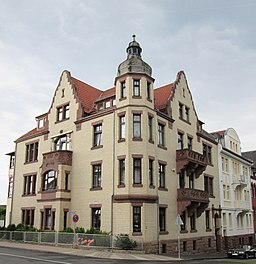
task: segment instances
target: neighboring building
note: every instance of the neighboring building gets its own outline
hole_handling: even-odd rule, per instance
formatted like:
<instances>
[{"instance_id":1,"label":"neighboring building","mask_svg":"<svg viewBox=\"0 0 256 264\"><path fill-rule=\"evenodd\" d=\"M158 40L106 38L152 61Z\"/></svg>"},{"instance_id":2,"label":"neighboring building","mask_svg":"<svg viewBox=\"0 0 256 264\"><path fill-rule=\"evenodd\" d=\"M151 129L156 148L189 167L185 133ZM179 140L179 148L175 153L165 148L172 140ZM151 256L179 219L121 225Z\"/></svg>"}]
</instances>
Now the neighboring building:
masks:
<instances>
[{"instance_id":1,"label":"neighboring building","mask_svg":"<svg viewBox=\"0 0 256 264\"><path fill-rule=\"evenodd\" d=\"M228 128L230 129L212 133L219 143L219 153L218 157L219 161L219 177L220 199L222 214L222 235L224 239L224 248L232 247L240 244L252 244L254 240L253 217L251 197L251 185L250 176L251 162L241 155L241 145L240 140L236 132L233 128Z\"/></svg>"},{"instance_id":2,"label":"neighboring building","mask_svg":"<svg viewBox=\"0 0 256 264\"><path fill-rule=\"evenodd\" d=\"M8 193L7 200L6 213L5 226L8 226L11 222L11 216L12 204L13 186L14 173L15 161L15 152L11 152L5 155L7 155L10 157L9 164L8 182Z\"/></svg>"},{"instance_id":3,"label":"neighboring building","mask_svg":"<svg viewBox=\"0 0 256 264\"><path fill-rule=\"evenodd\" d=\"M251 191L252 203L253 211L254 231L256 234L256 152L255 150L253 151L242 152L242 156L252 161L251 174Z\"/></svg>"},{"instance_id":4,"label":"neighboring building","mask_svg":"<svg viewBox=\"0 0 256 264\"><path fill-rule=\"evenodd\" d=\"M145 252L174 253L177 249L177 237L180 237L182 253L213 252L221 249L221 221L217 159L218 149L216 140L202 128L203 124L198 118L184 72L179 72L174 82L153 90L154 80L151 75L153 69L141 59L142 48L134 38L127 48L127 59L119 65L114 87L104 91L99 90L71 76L70 72L64 71L61 76L48 111L37 117L37 127L16 140L14 187L12 198L11 222L15 224L21 223L45 230L62 230L69 226L73 226L69 211L75 211L79 216L78 226L103 230L115 235L121 233L129 234L133 239L143 240ZM185 224L180 226L175 225L178 213Z\"/></svg>"},{"instance_id":5,"label":"neighboring building","mask_svg":"<svg viewBox=\"0 0 256 264\"><path fill-rule=\"evenodd\" d=\"M6 217L5 219L5 213L4 213L6 209L6 205L0 205L0 227L4 227L5 225L5 221Z\"/></svg>"}]
</instances>

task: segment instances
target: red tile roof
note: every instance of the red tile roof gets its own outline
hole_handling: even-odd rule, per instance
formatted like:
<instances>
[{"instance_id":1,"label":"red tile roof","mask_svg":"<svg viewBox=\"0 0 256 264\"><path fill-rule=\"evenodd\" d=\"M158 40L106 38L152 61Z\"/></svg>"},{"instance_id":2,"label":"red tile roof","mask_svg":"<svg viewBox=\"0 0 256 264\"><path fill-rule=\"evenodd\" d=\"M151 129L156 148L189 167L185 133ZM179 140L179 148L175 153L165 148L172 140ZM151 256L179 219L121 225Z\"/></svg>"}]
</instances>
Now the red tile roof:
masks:
<instances>
[{"instance_id":1,"label":"red tile roof","mask_svg":"<svg viewBox=\"0 0 256 264\"><path fill-rule=\"evenodd\" d=\"M77 93L78 96L81 101L84 108L84 111L88 113L90 112L96 100L102 93L102 91L81 81L72 77L71 76L71 81L74 86L75 86Z\"/></svg>"},{"instance_id":2,"label":"red tile roof","mask_svg":"<svg viewBox=\"0 0 256 264\"><path fill-rule=\"evenodd\" d=\"M221 136L225 136L224 135L226 131L227 130L223 130L221 131L212 132L209 134L217 134Z\"/></svg>"},{"instance_id":3,"label":"red tile roof","mask_svg":"<svg viewBox=\"0 0 256 264\"><path fill-rule=\"evenodd\" d=\"M98 100L106 98L113 96L115 96L115 87L113 87L111 88L106 90L102 92L103 93L99 96Z\"/></svg>"},{"instance_id":4,"label":"red tile roof","mask_svg":"<svg viewBox=\"0 0 256 264\"><path fill-rule=\"evenodd\" d=\"M17 142L22 141L28 139L38 136L42 135L48 132L46 131L48 130L41 130L43 129L37 130L39 129L35 128L25 134L23 135L14 142Z\"/></svg>"},{"instance_id":5,"label":"red tile roof","mask_svg":"<svg viewBox=\"0 0 256 264\"><path fill-rule=\"evenodd\" d=\"M154 89L155 107L156 109L160 110L165 108L168 101L173 92L174 83L171 83L164 86Z\"/></svg>"}]
</instances>

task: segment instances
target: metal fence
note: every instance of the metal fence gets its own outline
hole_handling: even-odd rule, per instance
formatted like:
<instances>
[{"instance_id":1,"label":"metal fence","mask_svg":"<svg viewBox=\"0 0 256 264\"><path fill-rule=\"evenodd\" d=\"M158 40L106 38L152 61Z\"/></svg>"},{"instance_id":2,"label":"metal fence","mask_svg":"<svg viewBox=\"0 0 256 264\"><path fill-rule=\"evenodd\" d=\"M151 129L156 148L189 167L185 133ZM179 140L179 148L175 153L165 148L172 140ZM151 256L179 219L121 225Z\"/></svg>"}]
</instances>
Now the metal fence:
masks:
<instances>
[{"instance_id":1,"label":"metal fence","mask_svg":"<svg viewBox=\"0 0 256 264\"><path fill-rule=\"evenodd\" d=\"M126 236L117 236L92 234L78 233L52 232L34 232L12 231L0 231L0 240L5 240L16 241L26 243L32 243L43 244L56 245L77 246L87 248L91 247L94 248L120 249L126 249L125 246L128 246L129 250L130 243L133 242L133 250L143 251L143 242L142 238L131 239Z\"/></svg>"}]
</instances>

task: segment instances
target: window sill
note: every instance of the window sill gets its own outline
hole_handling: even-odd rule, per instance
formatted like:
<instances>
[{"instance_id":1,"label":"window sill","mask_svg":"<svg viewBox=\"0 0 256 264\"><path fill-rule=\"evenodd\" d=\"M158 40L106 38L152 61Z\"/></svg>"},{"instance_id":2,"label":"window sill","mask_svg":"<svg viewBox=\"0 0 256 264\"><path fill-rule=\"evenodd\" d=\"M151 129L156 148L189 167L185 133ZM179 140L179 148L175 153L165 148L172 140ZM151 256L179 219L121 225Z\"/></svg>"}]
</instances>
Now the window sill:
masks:
<instances>
[{"instance_id":1,"label":"window sill","mask_svg":"<svg viewBox=\"0 0 256 264\"><path fill-rule=\"evenodd\" d=\"M147 98L147 102L148 101L152 103L152 99L151 98Z\"/></svg>"},{"instance_id":2,"label":"window sill","mask_svg":"<svg viewBox=\"0 0 256 264\"><path fill-rule=\"evenodd\" d=\"M125 188L125 184L120 184L116 187L119 188Z\"/></svg>"},{"instance_id":3,"label":"window sill","mask_svg":"<svg viewBox=\"0 0 256 264\"><path fill-rule=\"evenodd\" d=\"M32 161L24 162L24 166L25 165L38 162L38 160L36 160Z\"/></svg>"},{"instance_id":4,"label":"window sill","mask_svg":"<svg viewBox=\"0 0 256 264\"><path fill-rule=\"evenodd\" d=\"M23 194L22 197L27 197L36 196L35 192L34 194Z\"/></svg>"},{"instance_id":5,"label":"window sill","mask_svg":"<svg viewBox=\"0 0 256 264\"><path fill-rule=\"evenodd\" d=\"M125 138L122 138L118 140L118 143L125 142Z\"/></svg>"},{"instance_id":6,"label":"window sill","mask_svg":"<svg viewBox=\"0 0 256 264\"><path fill-rule=\"evenodd\" d=\"M150 190L151 189L155 189L155 186L153 185L149 185Z\"/></svg>"},{"instance_id":7,"label":"window sill","mask_svg":"<svg viewBox=\"0 0 256 264\"><path fill-rule=\"evenodd\" d=\"M122 101L127 99L127 97L123 97L118 100L121 101Z\"/></svg>"},{"instance_id":8,"label":"window sill","mask_svg":"<svg viewBox=\"0 0 256 264\"><path fill-rule=\"evenodd\" d=\"M142 236L142 232L133 232L132 235L135 236Z\"/></svg>"},{"instance_id":9,"label":"window sill","mask_svg":"<svg viewBox=\"0 0 256 264\"><path fill-rule=\"evenodd\" d=\"M154 144L154 141L150 139L147 141L152 144Z\"/></svg>"},{"instance_id":10,"label":"window sill","mask_svg":"<svg viewBox=\"0 0 256 264\"><path fill-rule=\"evenodd\" d=\"M211 232L213 230L211 229L206 229L206 232Z\"/></svg>"},{"instance_id":11,"label":"window sill","mask_svg":"<svg viewBox=\"0 0 256 264\"><path fill-rule=\"evenodd\" d=\"M170 233L167 231L161 231L160 230L159 235L168 235Z\"/></svg>"},{"instance_id":12,"label":"window sill","mask_svg":"<svg viewBox=\"0 0 256 264\"><path fill-rule=\"evenodd\" d=\"M180 232L181 234L185 234L188 233L188 230L181 230Z\"/></svg>"},{"instance_id":13,"label":"window sill","mask_svg":"<svg viewBox=\"0 0 256 264\"><path fill-rule=\"evenodd\" d=\"M158 187L158 190L163 191L168 191L168 188L162 187Z\"/></svg>"},{"instance_id":14,"label":"window sill","mask_svg":"<svg viewBox=\"0 0 256 264\"><path fill-rule=\"evenodd\" d=\"M168 148L163 145L159 145L158 143L158 147L162 149L167 150L167 149Z\"/></svg>"},{"instance_id":15,"label":"window sill","mask_svg":"<svg viewBox=\"0 0 256 264\"><path fill-rule=\"evenodd\" d=\"M142 141L142 138L134 138L133 136L132 140L135 141Z\"/></svg>"},{"instance_id":16,"label":"window sill","mask_svg":"<svg viewBox=\"0 0 256 264\"><path fill-rule=\"evenodd\" d=\"M190 233L197 233L197 230L190 230Z\"/></svg>"},{"instance_id":17,"label":"window sill","mask_svg":"<svg viewBox=\"0 0 256 264\"><path fill-rule=\"evenodd\" d=\"M38 193L52 193L57 192L57 187L56 189L52 189L44 190L39 191Z\"/></svg>"},{"instance_id":18,"label":"window sill","mask_svg":"<svg viewBox=\"0 0 256 264\"><path fill-rule=\"evenodd\" d=\"M55 125L56 124L69 120L71 118L68 118L64 119L55 121Z\"/></svg>"},{"instance_id":19,"label":"window sill","mask_svg":"<svg viewBox=\"0 0 256 264\"><path fill-rule=\"evenodd\" d=\"M102 187L94 187L90 188L90 191L97 191L102 190Z\"/></svg>"},{"instance_id":20,"label":"window sill","mask_svg":"<svg viewBox=\"0 0 256 264\"><path fill-rule=\"evenodd\" d=\"M144 187L143 186L143 184L139 184L135 183L134 182L133 187L138 188Z\"/></svg>"},{"instance_id":21,"label":"window sill","mask_svg":"<svg viewBox=\"0 0 256 264\"><path fill-rule=\"evenodd\" d=\"M93 146L91 149L91 150L103 148L103 145L98 145L100 146Z\"/></svg>"},{"instance_id":22,"label":"window sill","mask_svg":"<svg viewBox=\"0 0 256 264\"><path fill-rule=\"evenodd\" d=\"M141 96L137 96L133 95L132 98L135 99L141 99L142 97Z\"/></svg>"}]
</instances>

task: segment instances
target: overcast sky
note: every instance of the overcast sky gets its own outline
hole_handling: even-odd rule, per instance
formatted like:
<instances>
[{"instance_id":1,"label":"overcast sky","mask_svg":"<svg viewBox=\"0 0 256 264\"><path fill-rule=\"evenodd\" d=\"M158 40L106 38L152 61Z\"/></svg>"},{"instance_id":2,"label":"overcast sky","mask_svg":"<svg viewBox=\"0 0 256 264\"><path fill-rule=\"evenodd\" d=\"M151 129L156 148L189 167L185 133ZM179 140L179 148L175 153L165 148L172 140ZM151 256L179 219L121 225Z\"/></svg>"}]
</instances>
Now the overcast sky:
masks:
<instances>
[{"instance_id":1,"label":"overcast sky","mask_svg":"<svg viewBox=\"0 0 256 264\"><path fill-rule=\"evenodd\" d=\"M191 90L199 118L206 123L204 127L209 132L233 127L239 134L243 151L256 150L256 125L255 121L256 103L256 0L133 0L129 1L115 0L2 0L0 10L0 121L0 204L6 204L8 177L8 158L5 154L15 150L14 140L36 126L35 117L48 111L56 87L63 69L69 70L73 76L102 90L113 87L118 65L127 58L125 51L133 33L143 49L142 58L151 65L156 87L173 82L178 71L184 70Z\"/></svg>"}]
</instances>

